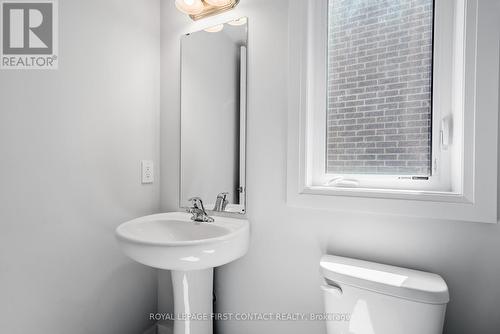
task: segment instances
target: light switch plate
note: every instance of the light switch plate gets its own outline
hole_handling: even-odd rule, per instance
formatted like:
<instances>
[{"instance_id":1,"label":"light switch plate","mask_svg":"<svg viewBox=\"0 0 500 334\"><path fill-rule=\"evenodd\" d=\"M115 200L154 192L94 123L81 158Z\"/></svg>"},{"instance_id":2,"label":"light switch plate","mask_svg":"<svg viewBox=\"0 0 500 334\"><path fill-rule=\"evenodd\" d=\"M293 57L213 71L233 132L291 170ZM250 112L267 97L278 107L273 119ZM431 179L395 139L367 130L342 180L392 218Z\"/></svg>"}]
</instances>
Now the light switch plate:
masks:
<instances>
[{"instance_id":1,"label":"light switch plate","mask_svg":"<svg viewBox=\"0 0 500 334\"><path fill-rule=\"evenodd\" d=\"M150 184L154 182L154 165L153 161L149 160L142 160L141 163L142 183L143 184Z\"/></svg>"}]
</instances>

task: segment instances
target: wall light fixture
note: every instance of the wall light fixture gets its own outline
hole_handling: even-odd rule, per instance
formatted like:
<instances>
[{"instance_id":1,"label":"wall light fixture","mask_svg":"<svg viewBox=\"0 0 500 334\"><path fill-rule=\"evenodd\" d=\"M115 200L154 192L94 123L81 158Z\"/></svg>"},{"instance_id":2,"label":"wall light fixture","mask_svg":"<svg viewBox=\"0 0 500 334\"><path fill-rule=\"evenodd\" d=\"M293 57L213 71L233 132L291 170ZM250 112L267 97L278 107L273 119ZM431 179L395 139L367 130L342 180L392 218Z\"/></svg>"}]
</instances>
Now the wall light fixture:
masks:
<instances>
[{"instance_id":1,"label":"wall light fixture","mask_svg":"<svg viewBox=\"0 0 500 334\"><path fill-rule=\"evenodd\" d=\"M240 0L175 0L175 2L177 9L186 14L190 16L195 21L206 17L218 14L222 12L227 11L233 8L238 4Z\"/></svg>"}]
</instances>

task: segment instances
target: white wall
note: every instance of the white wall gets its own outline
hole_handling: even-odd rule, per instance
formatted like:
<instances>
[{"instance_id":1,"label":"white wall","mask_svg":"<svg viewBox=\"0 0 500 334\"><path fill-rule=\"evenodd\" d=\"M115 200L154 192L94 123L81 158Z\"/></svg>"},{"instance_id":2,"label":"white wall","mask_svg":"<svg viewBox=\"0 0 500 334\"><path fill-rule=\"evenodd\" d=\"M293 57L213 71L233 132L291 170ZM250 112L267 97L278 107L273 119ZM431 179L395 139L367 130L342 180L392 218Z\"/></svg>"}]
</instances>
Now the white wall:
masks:
<instances>
[{"instance_id":1,"label":"white wall","mask_svg":"<svg viewBox=\"0 0 500 334\"><path fill-rule=\"evenodd\" d=\"M63 0L59 2L60 36L60 62L58 71L0 71L0 333L85 334L139 334L150 325L145 314L156 310L156 272L134 263L121 253L114 239L114 230L120 223L132 218L159 211L159 185L145 186L140 185L139 160L147 159L159 160L159 68L160 2L156 0Z\"/></svg>"},{"instance_id":2,"label":"white wall","mask_svg":"<svg viewBox=\"0 0 500 334\"><path fill-rule=\"evenodd\" d=\"M236 10L201 23L193 23L177 12L170 2L162 2L162 122L162 210L177 210L179 139L179 37L183 33L226 20L231 17L249 16L248 199L248 213L252 228L251 246L248 255L241 260L217 270L217 306L219 311L238 312L322 312L322 299L319 288L318 261L321 253L328 253L360 258L440 273L449 284L452 299L448 309L445 332L450 334L497 333L500 327L500 279L500 226L494 225L420 219L292 208L285 203L286 176L287 62L287 41L288 37L287 0L242 0ZM288 333L324 333L324 324L319 322L280 323L258 322L218 322L219 333ZM481 0L481 19L494 14L493 7L499 8L497 0ZM160 282L161 297L169 298L168 275L162 274ZM170 306L166 301L159 305L167 311Z\"/></svg>"}]
</instances>

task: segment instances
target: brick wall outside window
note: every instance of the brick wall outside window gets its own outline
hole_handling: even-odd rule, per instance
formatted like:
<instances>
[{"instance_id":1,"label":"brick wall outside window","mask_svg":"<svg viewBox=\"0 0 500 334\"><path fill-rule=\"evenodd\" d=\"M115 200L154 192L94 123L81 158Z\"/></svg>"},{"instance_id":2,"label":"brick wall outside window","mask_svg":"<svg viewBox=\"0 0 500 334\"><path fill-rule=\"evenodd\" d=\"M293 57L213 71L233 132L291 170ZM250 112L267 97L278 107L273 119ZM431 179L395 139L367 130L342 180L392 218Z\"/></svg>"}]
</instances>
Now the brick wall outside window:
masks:
<instances>
[{"instance_id":1,"label":"brick wall outside window","mask_svg":"<svg viewBox=\"0 0 500 334\"><path fill-rule=\"evenodd\" d=\"M429 175L431 170L432 66L433 0L330 0L329 9L327 145L327 157L326 172L331 173L422 175Z\"/></svg>"}]
</instances>

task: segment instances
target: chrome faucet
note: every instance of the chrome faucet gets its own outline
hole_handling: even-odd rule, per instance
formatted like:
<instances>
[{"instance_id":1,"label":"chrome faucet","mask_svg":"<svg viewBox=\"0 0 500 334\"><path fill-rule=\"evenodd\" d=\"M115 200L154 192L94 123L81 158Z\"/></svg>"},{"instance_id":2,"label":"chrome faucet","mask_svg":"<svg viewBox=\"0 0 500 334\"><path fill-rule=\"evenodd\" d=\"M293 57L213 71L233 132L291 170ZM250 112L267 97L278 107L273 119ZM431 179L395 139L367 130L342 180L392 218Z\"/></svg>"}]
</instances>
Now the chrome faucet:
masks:
<instances>
[{"instance_id":1,"label":"chrome faucet","mask_svg":"<svg viewBox=\"0 0 500 334\"><path fill-rule=\"evenodd\" d=\"M221 212L225 211L226 207L228 203L227 197L229 194L228 192L224 192L219 194L218 193L213 211L217 212Z\"/></svg>"},{"instance_id":2,"label":"chrome faucet","mask_svg":"<svg viewBox=\"0 0 500 334\"><path fill-rule=\"evenodd\" d=\"M190 198L189 201L193 203L193 207L186 209L187 212L192 214L193 215L191 219L196 222L208 222L206 223L214 222L214 218L210 217L206 212L201 198L197 197L193 197L195 198Z\"/></svg>"}]
</instances>

